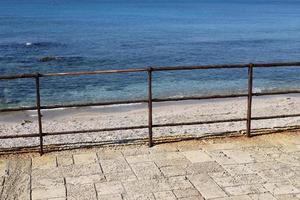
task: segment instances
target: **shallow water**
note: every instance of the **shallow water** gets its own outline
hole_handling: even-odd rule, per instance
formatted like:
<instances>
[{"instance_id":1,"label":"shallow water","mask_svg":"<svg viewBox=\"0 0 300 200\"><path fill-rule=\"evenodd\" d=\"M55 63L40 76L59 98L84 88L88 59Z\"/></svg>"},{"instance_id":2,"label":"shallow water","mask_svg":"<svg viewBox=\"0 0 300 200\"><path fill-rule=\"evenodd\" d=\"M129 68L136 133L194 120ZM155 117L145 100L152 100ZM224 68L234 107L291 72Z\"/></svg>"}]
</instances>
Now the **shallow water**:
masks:
<instances>
[{"instance_id":1,"label":"shallow water","mask_svg":"<svg viewBox=\"0 0 300 200\"><path fill-rule=\"evenodd\" d=\"M0 75L36 72L40 73L91 70L135 68L150 66L238 63L294 61L300 60L300 2L296 0L268 0L264 1L234 0L191 0L181 1L145 0L141 1L121 0L117 1L89 0L85 1L73 0L46 0L42 1L34 0L1 0L0 5ZM71 77L42 78L42 104L69 102L129 99L144 98L146 94L146 74L124 74L122 75L106 75ZM247 71L239 70L214 70L183 72L166 72L154 73L154 96L158 97L239 92L245 92ZM299 70L291 68L273 69L255 70L255 91L300 88ZM34 80L0 81L0 107L27 105L33 105L35 97ZM42 59L46 57L51 59Z\"/></svg>"}]
</instances>

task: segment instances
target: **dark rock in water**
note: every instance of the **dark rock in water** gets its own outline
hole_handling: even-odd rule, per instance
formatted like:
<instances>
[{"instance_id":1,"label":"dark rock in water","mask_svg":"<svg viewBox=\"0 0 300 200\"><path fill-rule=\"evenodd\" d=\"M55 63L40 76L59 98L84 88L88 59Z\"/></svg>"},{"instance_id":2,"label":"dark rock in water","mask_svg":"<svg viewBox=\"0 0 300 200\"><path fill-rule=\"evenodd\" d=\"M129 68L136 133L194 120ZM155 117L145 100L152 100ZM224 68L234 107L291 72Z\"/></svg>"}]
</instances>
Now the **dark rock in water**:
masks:
<instances>
[{"instance_id":1,"label":"dark rock in water","mask_svg":"<svg viewBox=\"0 0 300 200\"><path fill-rule=\"evenodd\" d=\"M30 120L22 120L24 121L20 124L23 126L26 124L31 123L33 122Z\"/></svg>"},{"instance_id":2,"label":"dark rock in water","mask_svg":"<svg viewBox=\"0 0 300 200\"><path fill-rule=\"evenodd\" d=\"M56 57L46 56L47 57L43 57L38 60L41 62L47 62L52 61L58 59Z\"/></svg>"}]
</instances>

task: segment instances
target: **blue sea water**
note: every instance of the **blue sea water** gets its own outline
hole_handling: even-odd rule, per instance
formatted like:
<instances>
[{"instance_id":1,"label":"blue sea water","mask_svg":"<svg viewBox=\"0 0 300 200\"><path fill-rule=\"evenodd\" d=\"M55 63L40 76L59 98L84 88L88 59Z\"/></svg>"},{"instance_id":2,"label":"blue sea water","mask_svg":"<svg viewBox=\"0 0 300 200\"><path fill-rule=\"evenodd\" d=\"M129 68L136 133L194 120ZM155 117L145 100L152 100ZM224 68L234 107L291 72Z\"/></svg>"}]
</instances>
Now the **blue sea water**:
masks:
<instances>
[{"instance_id":1,"label":"blue sea water","mask_svg":"<svg viewBox=\"0 0 300 200\"><path fill-rule=\"evenodd\" d=\"M41 73L54 72L81 71L112 69L141 68L149 66L164 66L235 63L300 61L300 0L83 0L0 0L0 74L5 75L37 72ZM145 73L132 74L42 78L41 88L42 104L82 102L145 98L147 86ZM216 70L173 72L154 72L154 96L158 97L245 92L247 85L247 70ZM255 91L300 88L300 70L293 68L255 70ZM34 80L0 81L0 107L34 105L35 93ZM56 58L42 63L44 57Z\"/></svg>"}]
</instances>

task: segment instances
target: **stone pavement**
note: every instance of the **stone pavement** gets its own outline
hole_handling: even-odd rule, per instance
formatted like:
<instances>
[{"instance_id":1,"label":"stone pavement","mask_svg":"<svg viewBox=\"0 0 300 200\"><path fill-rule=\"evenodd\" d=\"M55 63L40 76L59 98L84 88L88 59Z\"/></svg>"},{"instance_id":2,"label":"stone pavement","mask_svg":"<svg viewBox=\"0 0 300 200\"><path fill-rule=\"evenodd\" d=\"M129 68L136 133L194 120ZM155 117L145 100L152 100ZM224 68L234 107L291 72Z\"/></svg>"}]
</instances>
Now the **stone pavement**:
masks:
<instances>
[{"instance_id":1,"label":"stone pavement","mask_svg":"<svg viewBox=\"0 0 300 200\"><path fill-rule=\"evenodd\" d=\"M291 200L300 199L300 133L286 133L259 136L251 138L242 137L234 138L223 138L181 142L157 145L151 149L146 146L123 146L86 149L49 153L41 157L36 154L25 154L14 156L0 156L0 200L16 199L23 200L86 200L142 200L146 199L153 200L199 200L204 199L227 200Z\"/></svg>"}]
</instances>

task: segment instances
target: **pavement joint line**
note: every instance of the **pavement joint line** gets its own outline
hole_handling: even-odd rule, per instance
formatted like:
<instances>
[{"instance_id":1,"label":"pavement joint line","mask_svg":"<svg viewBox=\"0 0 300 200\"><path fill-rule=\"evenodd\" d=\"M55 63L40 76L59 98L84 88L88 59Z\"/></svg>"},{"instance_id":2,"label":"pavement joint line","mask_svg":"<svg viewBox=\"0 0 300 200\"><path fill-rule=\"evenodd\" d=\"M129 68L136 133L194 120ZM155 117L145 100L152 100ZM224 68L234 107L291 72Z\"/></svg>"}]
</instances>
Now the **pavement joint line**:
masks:
<instances>
[{"instance_id":1,"label":"pavement joint line","mask_svg":"<svg viewBox=\"0 0 300 200\"><path fill-rule=\"evenodd\" d=\"M105 176L104 171L100 162L99 156L98 153L94 153L96 154L97 162L98 166L99 165L101 173L103 174L105 180L107 181L106 174Z\"/></svg>"},{"instance_id":2,"label":"pavement joint line","mask_svg":"<svg viewBox=\"0 0 300 200\"><path fill-rule=\"evenodd\" d=\"M136 179L137 181L138 179L138 178L136 174L132 168L132 167L129 163L126 157L121 150L121 155L122 155L125 161L128 165L133 174L135 175Z\"/></svg>"},{"instance_id":3,"label":"pavement joint line","mask_svg":"<svg viewBox=\"0 0 300 200\"><path fill-rule=\"evenodd\" d=\"M93 184L96 195L96 199L98 200L99 199L98 194L98 192L96 188L96 184L94 182Z\"/></svg>"}]
</instances>

